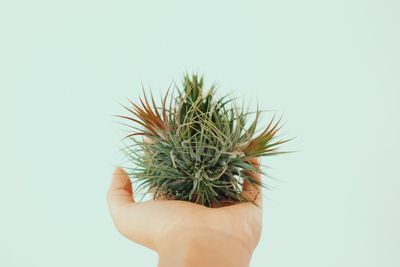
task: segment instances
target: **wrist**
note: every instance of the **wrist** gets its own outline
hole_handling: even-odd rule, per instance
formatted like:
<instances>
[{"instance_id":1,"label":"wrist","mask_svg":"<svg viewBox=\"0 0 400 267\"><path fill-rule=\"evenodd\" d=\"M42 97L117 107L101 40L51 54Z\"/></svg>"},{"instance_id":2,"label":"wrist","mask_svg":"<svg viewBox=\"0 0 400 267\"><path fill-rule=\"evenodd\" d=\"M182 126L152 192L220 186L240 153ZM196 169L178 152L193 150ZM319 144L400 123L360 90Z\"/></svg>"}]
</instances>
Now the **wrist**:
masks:
<instances>
[{"instance_id":1,"label":"wrist","mask_svg":"<svg viewBox=\"0 0 400 267\"><path fill-rule=\"evenodd\" d=\"M159 260L158 267L205 267L203 266L212 267L248 267L252 253L241 241L219 232L213 232L208 229L206 235L203 230L200 235L194 234L188 234L182 233L183 238L178 237L164 245L160 245L157 251L159 256Z\"/></svg>"}]
</instances>

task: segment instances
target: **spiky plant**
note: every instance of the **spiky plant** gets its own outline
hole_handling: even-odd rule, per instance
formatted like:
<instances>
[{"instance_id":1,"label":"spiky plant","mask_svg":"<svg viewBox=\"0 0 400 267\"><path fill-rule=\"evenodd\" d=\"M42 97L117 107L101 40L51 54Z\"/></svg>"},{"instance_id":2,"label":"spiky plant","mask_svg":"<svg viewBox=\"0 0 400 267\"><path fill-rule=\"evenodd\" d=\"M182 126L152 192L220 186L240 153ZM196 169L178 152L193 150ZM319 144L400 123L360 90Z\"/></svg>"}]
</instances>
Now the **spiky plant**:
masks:
<instances>
[{"instance_id":1,"label":"spiky plant","mask_svg":"<svg viewBox=\"0 0 400 267\"><path fill-rule=\"evenodd\" d=\"M148 98L145 93L138 103L129 100L131 106L125 107L130 114L129 116L118 116L134 123L128 125L134 130L126 137L134 143L127 147L127 155L134 165L130 174L132 178L140 181L136 191L143 187L147 188L147 193L153 193L154 198L163 197L168 199L183 200L194 202L207 206L223 205L227 203L247 201L241 194L244 181L265 187L264 183L254 179L249 173L258 171L252 160L257 157L270 156L282 153L278 151L279 145L288 141L284 139L276 140L277 133L280 128L280 121L273 118L264 129L258 130L258 125L261 113L259 109L252 112L246 111L243 106L236 105L234 99L229 96L216 98L216 87L214 83L208 90L204 89L203 76L184 74L182 89L176 88L178 95L174 96L169 89L158 105L152 95Z\"/></svg>"}]
</instances>

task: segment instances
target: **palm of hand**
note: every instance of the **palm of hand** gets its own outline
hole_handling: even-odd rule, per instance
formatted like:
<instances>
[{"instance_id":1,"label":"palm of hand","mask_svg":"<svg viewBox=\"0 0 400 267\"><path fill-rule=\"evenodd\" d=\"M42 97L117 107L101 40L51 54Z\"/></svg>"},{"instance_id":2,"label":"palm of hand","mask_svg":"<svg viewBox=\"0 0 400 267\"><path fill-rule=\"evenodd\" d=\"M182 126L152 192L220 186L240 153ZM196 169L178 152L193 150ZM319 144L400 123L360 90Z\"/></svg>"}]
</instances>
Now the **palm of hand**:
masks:
<instances>
[{"instance_id":1,"label":"palm of hand","mask_svg":"<svg viewBox=\"0 0 400 267\"><path fill-rule=\"evenodd\" d=\"M243 249L250 253L254 250L260 240L262 220L261 198L256 199L257 206L249 202L235 204L230 206L215 208L210 208L189 202L173 200L154 200L136 203L133 199L131 184L127 175L122 169L117 168L114 174L108 195L108 202L110 211L115 225L119 232L127 238L135 242L143 245L157 251L162 248L168 247L177 242L183 243L195 238L199 242L205 242L216 235L235 240L242 245ZM259 188L247 184L244 187L244 196L249 199L254 199L254 192L258 198ZM259 174L254 176L259 178Z\"/></svg>"}]
</instances>

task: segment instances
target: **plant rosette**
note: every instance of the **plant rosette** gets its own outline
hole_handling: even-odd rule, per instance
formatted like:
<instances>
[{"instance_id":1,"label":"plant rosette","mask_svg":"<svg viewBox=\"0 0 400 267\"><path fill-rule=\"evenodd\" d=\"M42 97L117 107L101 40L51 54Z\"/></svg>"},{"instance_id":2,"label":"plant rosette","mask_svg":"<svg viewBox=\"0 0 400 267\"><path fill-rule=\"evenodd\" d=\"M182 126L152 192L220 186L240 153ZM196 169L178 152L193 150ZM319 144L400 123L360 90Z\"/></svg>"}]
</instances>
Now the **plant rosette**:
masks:
<instances>
[{"instance_id":1,"label":"plant rosette","mask_svg":"<svg viewBox=\"0 0 400 267\"><path fill-rule=\"evenodd\" d=\"M244 181L257 186L266 187L264 183L254 178L251 174L257 172L264 174L264 170L259 168L257 158L271 156L288 152L279 151L280 145L292 139L278 139L277 134L281 127L281 118L276 121L274 115L264 128L258 129L261 112L258 108L254 111L248 111L242 106L237 105L236 100L229 95L216 98L216 84L212 84L208 90L204 89L204 79L195 74L191 75L185 74L183 80L182 88L175 86L173 91L169 88L158 105L152 95L140 97L138 103L129 100L130 106L123 106L129 112L129 116L117 116L128 121L129 133L126 137L130 142L124 149L129 160L133 164L132 168L128 168L130 177L139 181L135 191L146 188L145 194L152 193L155 200L159 198L189 201L209 207L228 205L239 202L250 201L241 195Z\"/></svg>"}]
</instances>

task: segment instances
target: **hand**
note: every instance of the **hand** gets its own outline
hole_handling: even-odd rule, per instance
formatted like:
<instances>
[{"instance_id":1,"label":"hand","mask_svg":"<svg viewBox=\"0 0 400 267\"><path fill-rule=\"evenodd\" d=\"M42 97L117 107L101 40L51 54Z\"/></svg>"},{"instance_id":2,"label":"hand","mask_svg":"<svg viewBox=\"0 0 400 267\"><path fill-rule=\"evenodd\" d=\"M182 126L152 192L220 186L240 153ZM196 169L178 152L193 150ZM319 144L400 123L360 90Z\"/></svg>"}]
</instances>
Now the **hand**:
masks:
<instances>
[{"instance_id":1,"label":"hand","mask_svg":"<svg viewBox=\"0 0 400 267\"><path fill-rule=\"evenodd\" d=\"M199 266L238 267L248 266L252 253L260 240L262 221L262 204L261 189L257 186L245 182L242 195L250 200L254 200L257 206L250 202L244 202L217 208L210 208L197 204L185 201L160 199L141 202L135 202L130 180L126 172L120 168L116 168L107 196L109 209L114 223L119 232L128 239L145 246L159 253L159 267L172 266L176 267L185 266L195 267ZM260 173L251 173L253 178L260 179ZM256 160L252 162L258 166L260 162Z\"/></svg>"}]
</instances>

